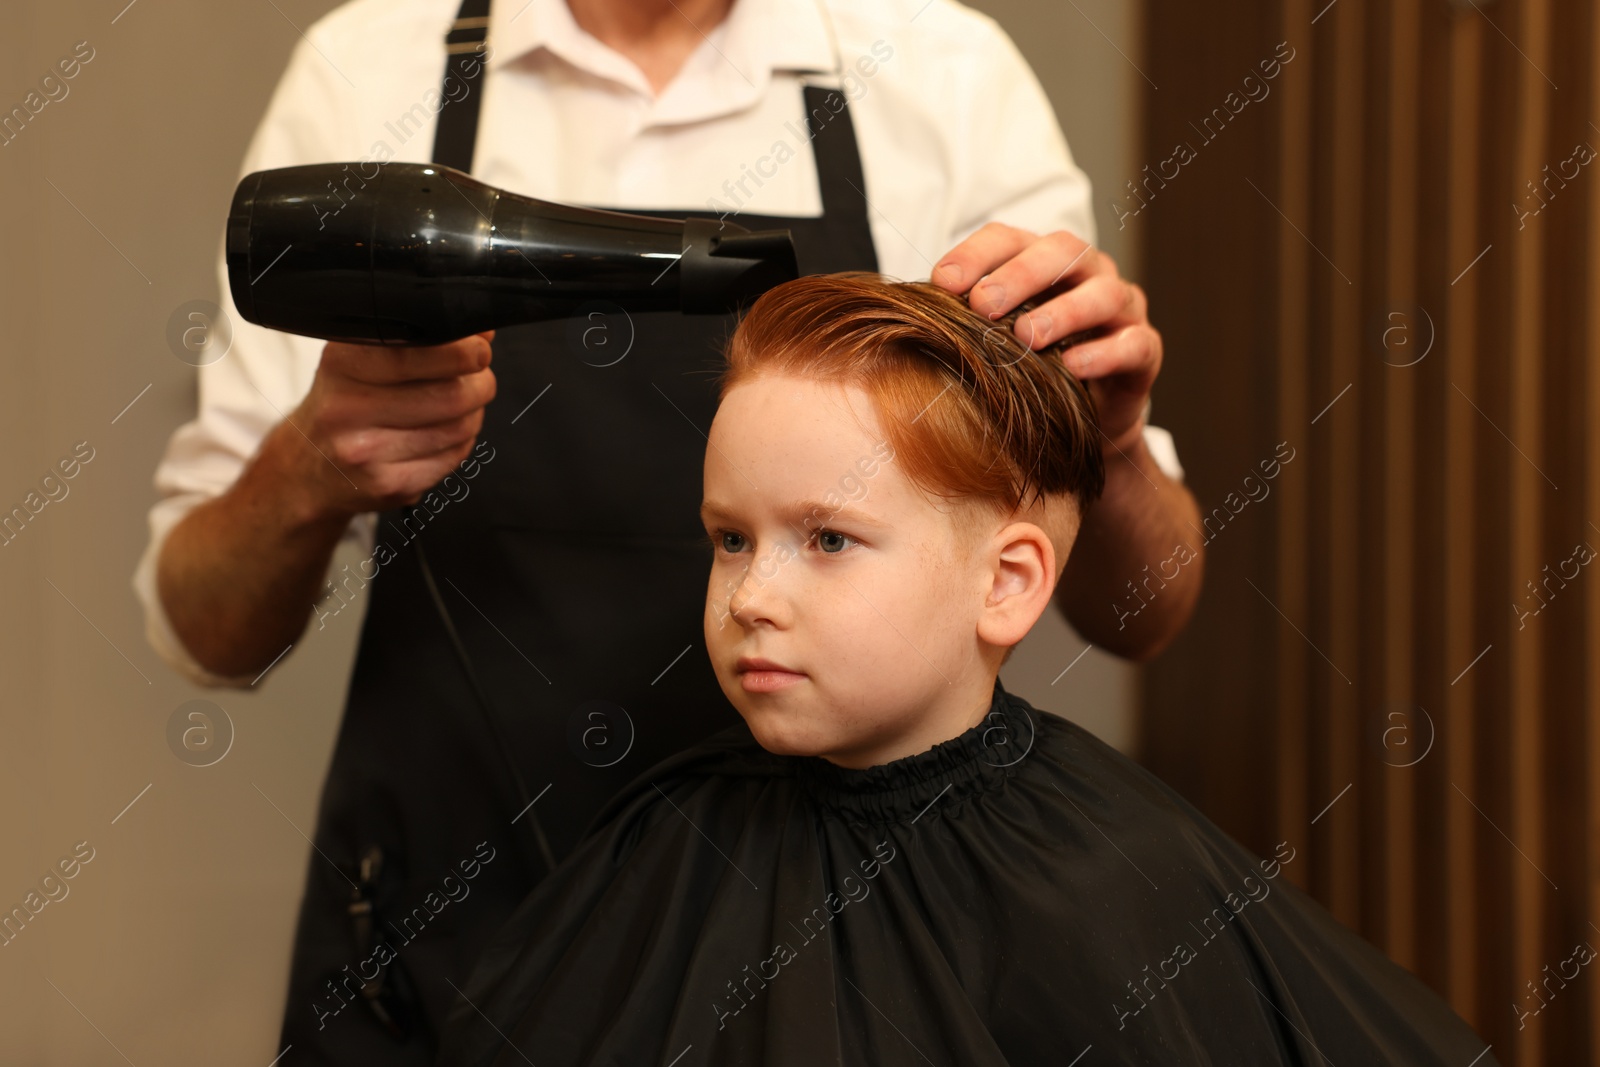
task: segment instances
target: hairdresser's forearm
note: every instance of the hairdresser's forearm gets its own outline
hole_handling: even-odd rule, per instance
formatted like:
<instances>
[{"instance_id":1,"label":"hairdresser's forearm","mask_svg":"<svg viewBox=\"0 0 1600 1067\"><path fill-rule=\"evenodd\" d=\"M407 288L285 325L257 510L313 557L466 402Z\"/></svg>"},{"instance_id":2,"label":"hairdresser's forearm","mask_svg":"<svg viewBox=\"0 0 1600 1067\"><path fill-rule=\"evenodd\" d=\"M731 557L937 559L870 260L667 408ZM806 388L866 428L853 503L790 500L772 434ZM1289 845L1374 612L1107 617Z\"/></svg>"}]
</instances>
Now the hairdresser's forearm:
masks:
<instances>
[{"instance_id":1,"label":"hairdresser's forearm","mask_svg":"<svg viewBox=\"0 0 1600 1067\"><path fill-rule=\"evenodd\" d=\"M1194 535L1199 511L1189 490L1163 473L1138 434L1131 445L1106 449L1106 485L1103 497L1089 509L1059 585L1055 600L1082 638L1123 658L1145 661L1163 650L1187 624L1200 594L1203 570L1203 543Z\"/></svg>"},{"instance_id":2,"label":"hairdresser's forearm","mask_svg":"<svg viewBox=\"0 0 1600 1067\"><path fill-rule=\"evenodd\" d=\"M304 631L334 550L351 516L329 511L310 500L303 465L309 460L323 463L287 423L280 423L264 440L260 449L227 492L193 509L166 537L157 568L157 586L171 626L195 659L210 672L235 678L265 670Z\"/></svg>"}]
</instances>

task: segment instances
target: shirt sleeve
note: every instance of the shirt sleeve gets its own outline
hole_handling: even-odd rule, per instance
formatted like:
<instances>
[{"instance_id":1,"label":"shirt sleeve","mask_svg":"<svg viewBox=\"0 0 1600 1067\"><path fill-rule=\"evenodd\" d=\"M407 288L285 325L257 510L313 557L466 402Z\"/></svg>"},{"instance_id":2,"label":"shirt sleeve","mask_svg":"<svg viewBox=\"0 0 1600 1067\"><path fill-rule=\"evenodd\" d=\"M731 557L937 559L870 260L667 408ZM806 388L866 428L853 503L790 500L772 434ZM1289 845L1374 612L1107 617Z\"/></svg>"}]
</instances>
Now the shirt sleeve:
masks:
<instances>
[{"instance_id":1,"label":"shirt sleeve","mask_svg":"<svg viewBox=\"0 0 1600 1067\"><path fill-rule=\"evenodd\" d=\"M199 402L196 417L174 430L153 479L159 498L148 514L149 540L135 571L133 586L144 608L147 640L166 663L199 685L245 687L258 679L210 673L195 660L173 630L156 587L156 565L167 534L194 507L221 494L232 485L269 430L305 398L320 360L323 341L277 332L248 323L239 315L231 296L223 246L218 247L219 304L232 332L231 345L222 357L198 368ZM341 110L337 103L352 90L308 38L303 38L295 49L243 160L240 177L258 170L348 157L348 138L340 134ZM375 516L368 514L353 519L343 538L371 549Z\"/></svg>"},{"instance_id":2,"label":"shirt sleeve","mask_svg":"<svg viewBox=\"0 0 1600 1067\"><path fill-rule=\"evenodd\" d=\"M1065 229L1091 244L1098 242L1089 177L1076 163L1043 86L1013 41L997 23L984 18L988 40L976 50L972 98L982 102L961 116L968 128L963 131L972 167L956 185L956 227L945 246L951 248L992 220L1043 234ZM1184 476L1171 432L1148 424L1143 435L1153 458L1168 477L1181 482Z\"/></svg>"}]
</instances>

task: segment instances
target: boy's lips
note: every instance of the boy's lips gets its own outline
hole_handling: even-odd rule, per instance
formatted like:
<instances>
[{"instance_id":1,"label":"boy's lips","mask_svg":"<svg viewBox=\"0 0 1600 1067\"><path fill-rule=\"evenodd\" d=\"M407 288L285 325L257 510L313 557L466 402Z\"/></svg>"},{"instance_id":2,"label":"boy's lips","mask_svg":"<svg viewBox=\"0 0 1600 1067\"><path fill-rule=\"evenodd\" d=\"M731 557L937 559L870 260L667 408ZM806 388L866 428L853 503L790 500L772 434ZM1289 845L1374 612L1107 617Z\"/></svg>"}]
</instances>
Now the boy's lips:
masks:
<instances>
[{"instance_id":1,"label":"boy's lips","mask_svg":"<svg viewBox=\"0 0 1600 1067\"><path fill-rule=\"evenodd\" d=\"M742 657L735 663L742 689L748 693L771 693L793 686L806 679L806 675L766 659L757 657Z\"/></svg>"},{"instance_id":2,"label":"boy's lips","mask_svg":"<svg viewBox=\"0 0 1600 1067\"><path fill-rule=\"evenodd\" d=\"M773 661L759 657L740 657L736 663L736 672L742 674L753 671L765 671L798 674L803 673Z\"/></svg>"}]
</instances>

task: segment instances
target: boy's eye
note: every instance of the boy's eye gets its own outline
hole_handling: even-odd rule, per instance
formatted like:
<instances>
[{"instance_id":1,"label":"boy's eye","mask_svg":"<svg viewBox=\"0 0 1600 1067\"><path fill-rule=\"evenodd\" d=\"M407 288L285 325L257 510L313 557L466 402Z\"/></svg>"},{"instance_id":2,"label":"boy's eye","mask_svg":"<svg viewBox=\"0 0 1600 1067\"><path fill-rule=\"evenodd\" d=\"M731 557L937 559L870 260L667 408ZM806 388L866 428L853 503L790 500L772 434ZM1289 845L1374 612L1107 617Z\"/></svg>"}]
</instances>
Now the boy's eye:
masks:
<instances>
[{"instance_id":1,"label":"boy's eye","mask_svg":"<svg viewBox=\"0 0 1600 1067\"><path fill-rule=\"evenodd\" d=\"M823 554L842 554L851 544L856 543L854 538L844 533L820 527L813 535L813 539ZM712 546L733 554L740 552L746 545L742 535L732 530L719 529L708 533L708 539Z\"/></svg>"},{"instance_id":2,"label":"boy's eye","mask_svg":"<svg viewBox=\"0 0 1600 1067\"><path fill-rule=\"evenodd\" d=\"M815 539L825 554L840 554L847 546L839 542L854 542L853 538L843 533L826 529L818 529ZM839 547L830 547L835 545Z\"/></svg>"},{"instance_id":3,"label":"boy's eye","mask_svg":"<svg viewBox=\"0 0 1600 1067\"><path fill-rule=\"evenodd\" d=\"M740 550L739 543L742 539L740 535L733 531L725 530L714 530L708 535L708 539L714 548L720 548L731 553L736 553ZM730 544L730 540L735 543Z\"/></svg>"}]
</instances>

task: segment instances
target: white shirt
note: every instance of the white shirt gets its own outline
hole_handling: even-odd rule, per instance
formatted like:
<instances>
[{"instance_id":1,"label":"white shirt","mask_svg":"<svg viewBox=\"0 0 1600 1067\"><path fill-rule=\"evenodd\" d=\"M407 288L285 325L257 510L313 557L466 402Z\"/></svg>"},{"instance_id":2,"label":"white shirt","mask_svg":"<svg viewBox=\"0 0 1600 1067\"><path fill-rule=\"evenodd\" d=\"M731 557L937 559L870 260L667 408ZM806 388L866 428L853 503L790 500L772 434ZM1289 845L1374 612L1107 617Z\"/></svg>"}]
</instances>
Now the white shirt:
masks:
<instances>
[{"instance_id":1,"label":"white shirt","mask_svg":"<svg viewBox=\"0 0 1600 1067\"><path fill-rule=\"evenodd\" d=\"M1088 177L1076 166L1047 98L1016 46L992 19L949 0L738 0L658 97L636 64L580 29L562 0L497 0L491 18L474 176L496 187L542 199L608 208L712 210L795 216L820 216L821 201L802 102L800 72L825 72L819 82L845 89L860 146L872 234L882 273L904 280L927 279L938 258L991 219L1043 234L1062 229L1095 241ZM310 27L295 50L243 161L240 174L298 164L366 160L430 161L445 61L443 42L460 0L352 0ZM151 644L169 664L198 684L245 686L254 678L217 676L198 666L171 629L155 586L156 562L166 534L192 507L227 490L266 434L309 390L325 342L267 330L242 320L231 300L224 261L219 249L222 307L231 320L234 340L226 357L200 368L198 417L175 430L153 480L161 498L149 513L150 541L134 576ZM1169 434L1153 426L1145 432L1153 454L1170 477L1183 477ZM344 535L371 552L375 515L355 517Z\"/></svg>"}]
</instances>

